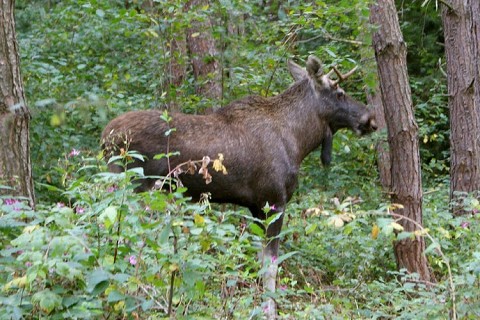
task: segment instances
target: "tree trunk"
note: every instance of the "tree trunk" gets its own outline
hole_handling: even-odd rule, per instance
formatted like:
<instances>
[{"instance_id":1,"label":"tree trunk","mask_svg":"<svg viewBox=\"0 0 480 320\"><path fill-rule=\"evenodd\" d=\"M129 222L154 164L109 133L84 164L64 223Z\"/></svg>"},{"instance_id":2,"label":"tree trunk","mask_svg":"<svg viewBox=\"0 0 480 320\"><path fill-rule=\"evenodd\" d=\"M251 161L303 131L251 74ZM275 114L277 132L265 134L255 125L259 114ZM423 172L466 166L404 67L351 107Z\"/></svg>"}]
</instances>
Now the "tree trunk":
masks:
<instances>
[{"instance_id":1,"label":"tree trunk","mask_svg":"<svg viewBox=\"0 0 480 320\"><path fill-rule=\"evenodd\" d=\"M0 193L4 193L26 197L33 208L34 204L34 192L29 149L29 127L30 115L27 106L20 74L18 49L15 32L14 11L14 1L6 0L0 0L0 184L5 184L13 188L13 190L0 191Z\"/></svg>"},{"instance_id":2,"label":"tree trunk","mask_svg":"<svg viewBox=\"0 0 480 320\"><path fill-rule=\"evenodd\" d=\"M447 66L447 81L449 101L451 135L450 140L451 145L450 190L450 198L455 203L452 208L455 215L467 213L463 209L459 195L480 190L480 105L478 104L480 92L478 90L479 84L474 82L478 77L478 50L475 58L475 43L478 49L478 37L475 33L472 19L478 20L479 12L474 13L474 8L478 9L478 0L452 0L448 2L451 7L442 4L442 17L445 40L445 50ZM477 105L474 104L477 98Z\"/></svg>"},{"instance_id":3,"label":"tree trunk","mask_svg":"<svg viewBox=\"0 0 480 320\"><path fill-rule=\"evenodd\" d=\"M186 76L186 64L187 50L186 39L183 31L178 34L170 34L170 41L168 44L169 58L168 63L166 66L166 77L164 87L164 89L167 93L168 108L172 111L181 111L181 107L178 103L177 96L181 95L181 88Z\"/></svg>"},{"instance_id":4,"label":"tree trunk","mask_svg":"<svg viewBox=\"0 0 480 320\"><path fill-rule=\"evenodd\" d=\"M377 166L379 173L380 184L385 192L389 192L391 185L391 167L390 152L386 138L385 138L382 133L382 137L376 142L375 148L377 156ZM381 96L380 92L380 88L376 88L374 92L367 92L367 103L374 107L376 122L378 127L378 131L383 131L386 127L385 114Z\"/></svg>"},{"instance_id":5,"label":"tree trunk","mask_svg":"<svg viewBox=\"0 0 480 320\"><path fill-rule=\"evenodd\" d=\"M197 84L196 93L208 99L221 100L222 96L222 86L220 81L221 77L221 69L218 60L218 53L216 47L214 38L212 36L212 24L207 17L205 20L198 19L191 22L192 26L187 31L187 47L190 54L195 79ZM201 6L208 6L208 0L189 0L185 6L185 10L196 11L202 10ZM213 106L214 110L220 107L218 103Z\"/></svg>"},{"instance_id":6,"label":"tree trunk","mask_svg":"<svg viewBox=\"0 0 480 320\"><path fill-rule=\"evenodd\" d=\"M394 213L408 218L399 220L405 231L414 231L418 229L415 223L422 224L422 196L418 133L418 127L415 121L406 65L406 46L399 25L395 4L393 0L378 0L376 4L371 6L370 22L380 28L373 35L373 44L378 68L378 72L388 134L391 162L391 190L392 202L403 206L395 208ZM433 278L424 253L425 247L425 241L421 236L414 239L407 239L395 242L394 249L398 267L407 269L410 273L418 273L421 279L430 282Z\"/></svg>"},{"instance_id":7,"label":"tree trunk","mask_svg":"<svg viewBox=\"0 0 480 320\"><path fill-rule=\"evenodd\" d=\"M471 14L473 22L473 30L472 39L474 46L474 60L476 64L475 80L474 93L474 100L478 122L476 124L480 124L480 1L473 1L471 8ZM480 125L477 129L477 141L480 141Z\"/></svg>"}]
</instances>

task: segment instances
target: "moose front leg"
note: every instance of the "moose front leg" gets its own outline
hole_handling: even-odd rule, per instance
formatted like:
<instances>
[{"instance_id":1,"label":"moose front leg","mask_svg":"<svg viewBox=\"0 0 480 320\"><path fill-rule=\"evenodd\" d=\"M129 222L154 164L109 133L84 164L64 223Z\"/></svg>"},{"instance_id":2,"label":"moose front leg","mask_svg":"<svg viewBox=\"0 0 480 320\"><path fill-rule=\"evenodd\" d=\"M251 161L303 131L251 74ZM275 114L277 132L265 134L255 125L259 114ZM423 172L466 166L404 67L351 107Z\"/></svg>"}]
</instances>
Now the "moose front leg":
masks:
<instances>
[{"instance_id":1,"label":"moose front leg","mask_svg":"<svg viewBox=\"0 0 480 320\"><path fill-rule=\"evenodd\" d=\"M276 288L276 281L278 269L278 265L277 260L278 254L279 238L274 238L276 239L271 239L263 249L263 257L262 265L265 271L263 275L263 287L265 292L268 295L264 304L263 309L267 319L275 319L277 314L276 305L275 301L271 295L275 294Z\"/></svg>"},{"instance_id":2,"label":"moose front leg","mask_svg":"<svg viewBox=\"0 0 480 320\"><path fill-rule=\"evenodd\" d=\"M330 128L328 128L325 133L325 135L322 141L321 150L321 161L324 166L326 166L330 165L332 157L333 137L333 133Z\"/></svg>"},{"instance_id":3,"label":"moose front leg","mask_svg":"<svg viewBox=\"0 0 480 320\"><path fill-rule=\"evenodd\" d=\"M284 213L283 212L283 208L276 208L271 211L270 214L281 214L276 219L267 226L266 239L266 245L262 247L262 252L260 257L262 266L264 270L263 277L263 284L264 292L268 295L263 306L264 313L267 319L275 319L277 315L276 303L273 297L276 290L276 281L278 269L278 261L277 263L279 248L279 240L278 236L280 233L282 226Z\"/></svg>"}]
</instances>

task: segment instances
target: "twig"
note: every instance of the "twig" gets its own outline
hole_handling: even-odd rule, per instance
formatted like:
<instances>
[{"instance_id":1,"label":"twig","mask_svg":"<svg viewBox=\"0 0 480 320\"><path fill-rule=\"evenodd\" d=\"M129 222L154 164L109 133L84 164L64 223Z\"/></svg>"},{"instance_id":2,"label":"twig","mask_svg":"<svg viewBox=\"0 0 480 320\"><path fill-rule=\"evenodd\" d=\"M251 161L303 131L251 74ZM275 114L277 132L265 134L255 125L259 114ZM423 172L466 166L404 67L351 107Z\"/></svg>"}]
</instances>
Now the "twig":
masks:
<instances>
[{"instance_id":1,"label":"twig","mask_svg":"<svg viewBox=\"0 0 480 320\"><path fill-rule=\"evenodd\" d=\"M150 293L147 289L142 286L139 286L140 289L151 298L158 307L166 313L167 313L168 309L158 301L155 299L154 295Z\"/></svg>"},{"instance_id":2,"label":"twig","mask_svg":"<svg viewBox=\"0 0 480 320\"><path fill-rule=\"evenodd\" d=\"M436 0L446 6L449 10L455 13L456 13L454 8L451 4L444 0Z\"/></svg>"},{"instance_id":3,"label":"twig","mask_svg":"<svg viewBox=\"0 0 480 320\"><path fill-rule=\"evenodd\" d=\"M176 275L176 270L172 271L170 282L170 288L168 304L168 311L167 313L169 317L172 315L173 294L174 290L174 283ZM178 253L177 246L177 238L175 233L173 229L172 228L174 240L173 243L174 250L174 254L176 254Z\"/></svg>"},{"instance_id":4,"label":"twig","mask_svg":"<svg viewBox=\"0 0 480 320\"><path fill-rule=\"evenodd\" d=\"M294 42L293 38L294 40L297 33L296 26L295 26L290 29L289 35L285 41L284 40L284 45L288 44L285 50L282 55L282 59L279 60L276 63L269 79L268 82L265 92L265 96L268 96L268 93L275 74L278 68L280 61L281 60L283 60L283 58Z\"/></svg>"},{"instance_id":5,"label":"twig","mask_svg":"<svg viewBox=\"0 0 480 320\"><path fill-rule=\"evenodd\" d=\"M321 34L319 35L308 39L302 40L297 41L298 44L309 43L307 42L313 41L319 38L323 38L327 40L331 40L341 42L343 42L356 45L364 45L365 43L361 41L345 39L334 37L330 35L327 33L323 34Z\"/></svg>"}]
</instances>

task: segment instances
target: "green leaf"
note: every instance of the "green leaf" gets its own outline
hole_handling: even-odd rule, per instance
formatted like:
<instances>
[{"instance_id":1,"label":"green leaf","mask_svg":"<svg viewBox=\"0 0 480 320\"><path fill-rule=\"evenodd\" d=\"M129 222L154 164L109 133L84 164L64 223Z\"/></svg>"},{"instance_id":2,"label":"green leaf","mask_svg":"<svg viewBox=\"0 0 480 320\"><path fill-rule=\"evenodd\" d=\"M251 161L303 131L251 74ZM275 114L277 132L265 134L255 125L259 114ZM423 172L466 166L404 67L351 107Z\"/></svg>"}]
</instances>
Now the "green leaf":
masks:
<instances>
[{"instance_id":1,"label":"green leaf","mask_svg":"<svg viewBox=\"0 0 480 320\"><path fill-rule=\"evenodd\" d=\"M105 16L105 12L102 10L101 9L97 9L96 11L96 15L102 18Z\"/></svg>"},{"instance_id":2,"label":"green leaf","mask_svg":"<svg viewBox=\"0 0 480 320\"><path fill-rule=\"evenodd\" d=\"M249 225L250 231L251 229L252 234L262 237L264 237L265 233L264 229L256 223L250 223Z\"/></svg>"},{"instance_id":3,"label":"green leaf","mask_svg":"<svg viewBox=\"0 0 480 320\"><path fill-rule=\"evenodd\" d=\"M282 262L295 254L299 253L297 252L299 251L292 251L278 257L277 260L277 264L281 264Z\"/></svg>"},{"instance_id":4,"label":"green leaf","mask_svg":"<svg viewBox=\"0 0 480 320\"><path fill-rule=\"evenodd\" d=\"M93 295L97 295L104 292L108 286L109 284L110 274L102 269L99 269L95 270L91 273L90 274L87 279L87 291L91 293Z\"/></svg>"},{"instance_id":5,"label":"green leaf","mask_svg":"<svg viewBox=\"0 0 480 320\"><path fill-rule=\"evenodd\" d=\"M275 222L282 216L283 212L279 212L269 217L268 218L266 221L266 225L269 226L273 224Z\"/></svg>"},{"instance_id":6,"label":"green leaf","mask_svg":"<svg viewBox=\"0 0 480 320\"><path fill-rule=\"evenodd\" d=\"M120 301L125 299L125 296L121 293L119 291L113 290L108 294L107 301L110 302L115 302Z\"/></svg>"},{"instance_id":7,"label":"green leaf","mask_svg":"<svg viewBox=\"0 0 480 320\"><path fill-rule=\"evenodd\" d=\"M401 232L397 235L397 239L395 240L399 241L405 239L414 237L414 234L411 232L401 231L403 232Z\"/></svg>"},{"instance_id":8,"label":"green leaf","mask_svg":"<svg viewBox=\"0 0 480 320\"><path fill-rule=\"evenodd\" d=\"M62 298L58 295L48 289L35 293L32 297L32 302L37 303L42 311L48 314L52 312L55 308L60 306L62 302Z\"/></svg>"},{"instance_id":9,"label":"green leaf","mask_svg":"<svg viewBox=\"0 0 480 320\"><path fill-rule=\"evenodd\" d=\"M317 227L317 224L315 223L308 225L305 230L306 235L308 235L315 231Z\"/></svg>"},{"instance_id":10,"label":"green leaf","mask_svg":"<svg viewBox=\"0 0 480 320\"><path fill-rule=\"evenodd\" d=\"M440 247L439 243L435 242L432 243L425 249L424 254L427 254L438 248L440 248Z\"/></svg>"},{"instance_id":11,"label":"green leaf","mask_svg":"<svg viewBox=\"0 0 480 320\"><path fill-rule=\"evenodd\" d=\"M98 218L99 222L104 224L107 229L109 229L113 226L116 221L118 213L117 210L118 209L114 206L108 206Z\"/></svg>"}]
</instances>

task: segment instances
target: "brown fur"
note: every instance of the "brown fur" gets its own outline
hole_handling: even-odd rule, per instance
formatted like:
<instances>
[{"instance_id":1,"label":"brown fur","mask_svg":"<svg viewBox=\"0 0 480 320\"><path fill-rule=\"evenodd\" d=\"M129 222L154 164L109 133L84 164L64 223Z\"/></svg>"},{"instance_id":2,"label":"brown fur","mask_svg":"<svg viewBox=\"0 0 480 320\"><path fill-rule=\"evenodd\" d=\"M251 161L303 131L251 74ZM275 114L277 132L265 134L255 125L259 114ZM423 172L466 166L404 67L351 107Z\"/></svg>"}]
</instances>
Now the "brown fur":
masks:
<instances>
[{"instance_id":1,"label":"brown fur","mask_svg":"<svg viewBox=\"0 0 480 320\"><path fill-rule=\"evenodd\" d=\"M234 203L249 208L256 218L265 218L262 209L267 202L276 207L276 211L282 212L297 186L297 177L302 160L316 148L322 145L322 161L329 164L333 135L340 128L349 128L361 135L377 129L373 115L363 104L352 99L337 86L330 85L330 80L323 75L320 62L314 57L309 57L306 70L289 61L290 72L298 80L288 89L279 95L268 98L252 96L235 101L211 114L203 115L171 114L172 120L169 126L160 117L163 112L155 110L128 112L111 121L103 131L102 141L107 157L117 153L119 148L127 148L138 152L146 157L145 162L136 161L132 166L143 166L145 175L164 176L178 164L191 160L201 160L205 155L215 160L221 152L224 156L224 164L228 171L227 176L210 168L212 182L207 185L200 174L182 174L180 178L193 199L198 199L201 193L210 192L212 202ZM181 155L171 157L169 164L166 159L153 160L154 155L178 150ZM282 219L278 219L268 230L268 235L275 236L280 232ZM155 179L146 179L141 182L140 191L152 189ZM278 241L273 241L271 252L275 253L278 249ZM168 137L164 133L170 128L177 130ZM120 169L114 164L109 164L110 170L115 171ZM125 144L125 136L129 142Z\"/></svg>"}]
</instances>

